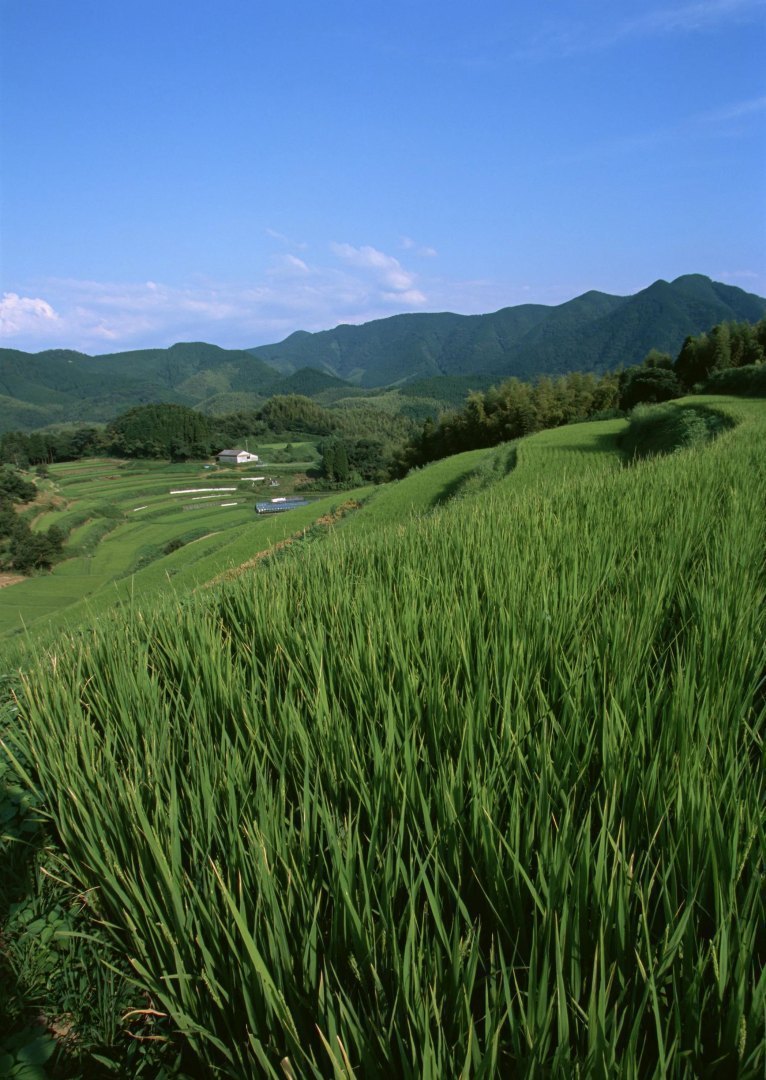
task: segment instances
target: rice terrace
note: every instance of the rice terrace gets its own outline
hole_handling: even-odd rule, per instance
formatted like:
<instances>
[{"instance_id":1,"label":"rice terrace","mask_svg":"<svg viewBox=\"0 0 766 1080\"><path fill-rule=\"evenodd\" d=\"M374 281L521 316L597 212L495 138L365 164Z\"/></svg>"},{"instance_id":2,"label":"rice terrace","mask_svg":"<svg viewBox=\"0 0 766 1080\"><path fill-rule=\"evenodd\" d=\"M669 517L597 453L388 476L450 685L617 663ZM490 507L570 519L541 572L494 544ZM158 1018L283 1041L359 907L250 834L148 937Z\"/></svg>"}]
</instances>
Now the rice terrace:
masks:
<instances>
[{"instance_id":1,"label":"rice terrace","mask_svg":"<svg viewBox=\"0 0 766 1080\"><path fill-rule=\"evenodd\" d=\"M323 443L311 440L268 477L204 463L92 457L47 466L25 511L33 532L57 524L67 533L61 561L0 591L3 644L2 785L4 1022L10 1034L0 1037L0 1076L250 1077L762 1076L766 1067L766 823L764 818L766 405L762 397L706 395L545 430L442 457L391 481L294 495L298 476L318 463ZM256 514L256 501L295 502L289 513Z\"/></svg>"},{"instance_id":2,"label":"rice terrace","mask_svg":"<svg viewBox=\"0 0 766 1080\"><path fill-rule=\"evenodd\" d=\"M650 0L646 3L319 3L3 0L0 25L0 161L0 1080L766 1080L766 0Z\"/></svg>"}]
</instances>

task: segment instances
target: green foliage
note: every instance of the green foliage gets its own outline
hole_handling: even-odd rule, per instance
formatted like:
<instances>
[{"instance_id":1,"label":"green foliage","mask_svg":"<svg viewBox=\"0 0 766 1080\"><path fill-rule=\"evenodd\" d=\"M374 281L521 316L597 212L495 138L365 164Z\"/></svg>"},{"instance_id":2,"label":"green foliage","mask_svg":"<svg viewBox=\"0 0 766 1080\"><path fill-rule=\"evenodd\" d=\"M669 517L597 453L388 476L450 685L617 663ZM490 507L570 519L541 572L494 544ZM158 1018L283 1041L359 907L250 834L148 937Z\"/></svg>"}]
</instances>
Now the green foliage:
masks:
<instances>
[{"instance_id":1,"label":"green foliage","mask_svg":"<svg viewBox=\"0 0 766 1080\"><path fill-rule=\"evenodd\" d=\"M754 326L749 323L721 323L696 337L688 336L675 360L669 355L651 349L642 365L629 368L620 373L619 406L628 411L639 404L664 402L676 398L695 387L704 388L709 384L711 393L734 392L752 393L754 387L756 393L760 378L756 369L763 363L766 344L766 318ZM728 374L743 367L757 372L752 376Z\"/></svg>"},{"instance_id":2,"label":"green foliage","mask_svg":"<svg viewBox=\"0 0 766 1080\"><path fill-rule=\"evenodd\" d=\"M707 394L731 394L741 396L761 397L766 396L766 364L759 363L712 373L707 379L702 390Z\"/></svg>"},{"instance_id":3,"label":"green foliage","mask_svg":"<svg viewBox=\"0 0 766 1080\"><path fill-rule=\"evenodd\" d=\"M426 398L440 402L440 408L457 408L469 389L481 389L509 377L530 378L576 371L601 372L635 364L653 347L675 353L686 338L716 324L760 320L766 313L766 300L695 274L669 282L659 281L633 296L619 297L593 291L558 306L520 305L477 317L445 313L404 314L358 326L342 326L315 334L295 333L281 343L248 350L226 350L204 343L179 343L168 349L151 349L93 357L62 349L33 354L0 348L0 378L5 396L0 399L0 431L31 430L68 421L84 423L105 422L142 402L172 403L214 412L250 412L249 406L233 405L275 395L304 395L329 403L333 396L352 396L351 383L367 387L400 386L409 397L405 384L417 380L420 388L403 413L422 425ZM758 362L757 357L737 360L735 343L730 344L734 365ZM701 380L699 375L683 383L690 386Z\"/></svg>"},{"instance_id":4,"label":"green foliage","mask_svg":"<svg viewBox=\"0 0 766 1080\"><path fill-rule=\"evenodd\" d=\"M321 448L322 458L321 471L324 478L331 482L344 483L349 480L350 472L348 453L346 445L343 441L335 439L324 442Z\"/></svg>"},{"instance_id":5,"label":"green foliage","mask_svg":"<svg viewBox=\"0 0 766 1080\"><path fill-rule=\"evenodd\" d=\"M208 457L211 451L212 430L209 420L199 412L181 405L165 404L150 404L136 407L123 414L108 425L105 432L112 453L127 457L167 458L174 461L182 461L194 457Z\"/></svg>"},{"instance_id":6,"label":"green foliage","mask_svg":"<svg viewBox=\"0 0 766 1080\"><path fill-rule=\"evenodd\" d=\"M9 542L5 554L0 556L0 567L26 574L36 570L46 570L51 568L62 556L65 533L54 525L45 532L32 532L26 524L18 519L20 523L16 529L8 534Z\"/></svg>"},{"instance_id":7,"label":"green foliage","mask_svg":"<svg viewBox=\"0 0 766 1080\"><path fill-rule=\"evenodd\" d=\"M379 439L371 438L363 438L354 440L345 440L345 445L349 471L359 476L366 481L378 482L386 478L386 469L389 457L389 445Z\"/></svg>"},{"instance_id":8,"label":"green foliage","mask_svg":"<svg viewBox=\"0 0 766 1080\"><path fill-rule=\"evenodd\" d=\"M629 458L639 458L668 453L703 444L734 425L731 419L726 413L698 406L642 405L636 407L631 414L629 426L619 442L623 451Z\"/></svg>"},{"instance_id":9,"label":"green foliage","mask_svg":"<svg viewBox=\"0 0 766 1080\"><path fill-rule=\"evenodd\" d=\"M37 489L33 482L24 478L23 474L18 470L10 466L6 465L0 468L0 504L19 503L27 503L36 497Z\"/></svg>"},{"instance_id":10,"label":"green foliage","mask_svg":"<svg viewBox=\"0 0 766 1080\"><path fill-rule=\"evenodd\" d=\"M277 396L269 400L258 412L258 418L266 425L267 429L277 434L284 432L299 432L323 435L330 434L336 425L334 418L324 409L305 397L298 395Z\"/></svg>"},{"instance_id":11,"label":"green foliage","mask_svg":"<svg viewBox=\"0 0 766 1080\"><path fill-rule=\"evenodd\" d=\"M763 364L766 353L766 317L755 325L745 322L727 322L716 325L707 333L703 333L696 337L687 337L675 363L675 369L679 379L684 387L691 388L722 372L731 369Z\"/></svg>"},{"instance_id":12,"label":"green foliage","mask_svg":"<svg viewBox=\"0 0 766 1080\"><path fill-rule=\"evenodd\" d=\"M599 377L574 373L554 380L544 377L532 384L510 379L483 392L471 391L462 411L443 414L436 423L427 419L420 435L411 439L394 464L394 472L400 476L410 468L457 453L476 448L493 446L543 429L581 420L614 407L617 403L618 385L616 376L609 374Z\"/></svg>"},{"instance_id":13,"label":"green foliage","mask_svg":"<svg viewBox=\"0 0 766 1080\"><path fill-rule=\"evenodd\" d=\"M363 478L377 480L385 478L391 456L413 432L413 426L406 418L385 408L367 404L357 404L353 399L335 407L325 408L302 396L276 396L259 409L211 418L218 443L232 445L247 437L267 438L287 433L332 436L331 441L344 443L351 471ZM289 454L284 458L269 450L268 461L292 461Z\"/></svg>"},{"instance_id":14,"label":"green foliage","mask_svg":"<svg viewBox=\"0 0 766 1080\"><path fill-rule=\"evenodd\" d=\"M92 899L94 914L205 1075L279 1077L290 1069L298 1076L759 1076L766 1065L766 898L763 892L766 587L760 507L766 504L765 420L760 402L728 406L742 423L710 446L621 469L611 449L616 424L549 430L518 443L516 467L507 475L427 516L364 536L345 531L226 586L148 611L137 607L29 657L12 742L23 775L51 815L67 870Z\"/></svg>"},{"instance_id":15,"label":"green foliage","mask_svg":"<svg viewBox=\"0 0 766 1080\"><path fill-rule=\"evenodd\" d=\"M620 382L619 404L621 409L629 411L641 403L655 403L668 401L681 396L682 390L675 371L670 368L656 366L633 367L621 373Z\"/></svg>"},{"instance_id":16,"label":"green foliage","mask_svg":"<svg viewBox=\"0 0 766 1080\"><path fill-rule=\"evenodd\" d=\"M30 433L10 431L0 435L0 462L26 468L30 465L37 465L39 471L54 462L75 460L85 456L106 453L107 446L101 429L91 426L84 426L55 430L37 431Z\"/></svg>"},{"instance_id":17,"label":"green foliage","mask_svg":"<svg viewBox=\"0 0 766 1080\"><path fill-rule=\"evenodd\" d=\"M490 446L565 423L606 415L616 408L629 411L637 405L670 401L683 394L688 378L711 377L711 390L742 387L744 393L757 393L762 380L755 367L753 375L737 376L728 374L738 364L762 353L761 338L766 344L766 319L754 326L746 323L718 325L698 339L688 338L674 362L671 354L649 349L643 364L600 377L576 373L554 380L544 377L533 383L510 379L482 392L472 390L462 410L443 414L437 423L427 419L419 435L412 438L392 465L393 475L401 475L413 467L475 447ZM688 415L681 423L694 423Z\"/></svg>"},{"instance_id":18,"label":"green foliage","mask_svg":"<svg viewBox=\"0 0 766 1080\"><path fill-rule=\"evenodd\" d=\"M143 1014L147 1002L132 984L125 961L112 947L107 934L93 922L90 899L65 880L66 871L51 848L36 794L21 786L11 761L0 741L0 856L4 862L0 887L0 1076L21 1080L40 1080L109 1075L159 1077L176 1058L161 1035L162 1021ZM0 740L5 740L16 719L8 679L0 680Z\"/></svg>"},{"instance_id":19,"label":"green foliage","mask_svg":"<svg viewBox=\"0 0 766 1080\"><path fill-rule=\"evenodd\" d=\"M446 407L456 408L463 404L468 393L472 390L480 389L487 390L494 380L490 379L483 380L469 375L455 375L453 376L437 376L426 379L412 380L403 385L400 392L406 397L419 397L439 400L444 402Z\"/></svg>"},{"instance_id":20,"label":"green foliage","mask_svg":"<svg viewBox=\"0 0 766 1080\"><path fill-rule=\"evenodd\" d=\"M34 532L26 519L17 512L16 505L29 502L37 496L37 489L34 483L25 479L19 471L8 465L0 467L0 569L13 570L23 574L40 569L49 569L61 556L67 533L54 525L46 532Z\"/></svg>"},{"instance_id":21,"label":"green foliage","mask_svg":"<svg viewBox=\"0 0 766 1080\"><path fill-rule=\"evenodd\" d=\"M0 349L0 374L7 395L0 422L0 430L28 429L71 420L83 422L106 421L142 402L164 402L192 406L209 397L212 390L255 391L275 381L274 371L247 352L223 349L203 343L180 343L168 349L151 349L94 357L66 350L51 350L31 355L14 350Z\"/></svg>"},{"instance_id":22,"label":"green foliage","mask_svg":"<svg viewBox=\"0 0 766 1080\"><path fill-rule=\"evenodd\" d=\"M307 397L314 397L329 390L346 391L350 384L312 366L307 366L284 378L274 385L278 388L278 393L285 395L291 394Z\"/></svg>"}]
</instances>

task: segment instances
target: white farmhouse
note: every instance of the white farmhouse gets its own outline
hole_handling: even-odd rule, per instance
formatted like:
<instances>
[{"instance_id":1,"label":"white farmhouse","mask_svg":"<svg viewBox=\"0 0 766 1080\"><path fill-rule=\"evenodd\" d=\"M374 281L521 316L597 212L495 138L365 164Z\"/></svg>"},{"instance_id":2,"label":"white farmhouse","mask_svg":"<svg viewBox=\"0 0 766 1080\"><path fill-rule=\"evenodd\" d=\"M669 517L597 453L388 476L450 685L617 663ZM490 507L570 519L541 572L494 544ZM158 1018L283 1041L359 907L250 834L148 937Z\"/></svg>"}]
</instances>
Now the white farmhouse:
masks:
<instances>
[{"instance_id":1,"label":"white farmhouse","mask_svg":"<svg viewBox=\"0 0 766 1080\"><path fill-rule=\"evenodd\" d=\"M252 454L245 450L237 449L224 449L216 456L220 465L237 465L249 463L257 463L259 459L258 455Z\"/></svg>"}]
</instances>

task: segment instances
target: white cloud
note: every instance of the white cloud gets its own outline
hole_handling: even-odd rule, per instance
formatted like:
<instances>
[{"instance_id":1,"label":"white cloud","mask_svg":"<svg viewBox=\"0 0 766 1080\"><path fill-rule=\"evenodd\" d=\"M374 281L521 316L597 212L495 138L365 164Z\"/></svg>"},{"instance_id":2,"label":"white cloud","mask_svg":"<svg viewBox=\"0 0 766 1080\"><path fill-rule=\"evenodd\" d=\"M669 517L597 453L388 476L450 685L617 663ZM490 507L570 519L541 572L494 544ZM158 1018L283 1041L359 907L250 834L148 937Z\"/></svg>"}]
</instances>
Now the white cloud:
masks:
<instances>
[{"instance_id":1,"label":"white cloud","mask_svg":"<svg viewBox=\"0 0 766 1080\"><path fill-rule=\"evenodd\" d=\"M344 323L357 324L407 311L452 311L473 315L521 303L558 304L603 283L586 280L542 287L525 281L471 280L432 276L421 279L391 256L369 245L336 244L325 263L285 263L283 254L268 273L255 280L243 282L200 280L172 283L150 280L130 283L51 279L17 287L0 301L3 318L3 344L34 352L47 348L70 348L93 354L151 347L164 347L179 341L206 341L230 348L242 348L280 341L296 330L318 331ZM748 279L748 288L763 293L755 279Z\"/></svg>"},{"instance_id":2,"label":"white cloud","mask_svg":"<svg viewBox=\"0 0 766 1080\"><path fill-rule=\"evenodd\" d=\"M20 334L44 332L54 324L58 324L59 316L49 303L42 299L21 296L13 292L3 293L0 303L0 337L7 338Z\"/></svg>"},{"instance_id":3,"label":"white cloud","mask_svg":"<svg viewBox=\"0 0 766 1080\"><path fill-rule=\"evenodd\" d=\"M766 275L752 270L742 269L744 270L726 271L728 270L719 271L716 277L719 281L726 282L739 283L739 287L749 291L755 292L758 295L762 295L766 290Z\"/></svg>"},{"instance_id":4,"label":"white cloud","mask_svg":"<svg viewBox=\"0 0 766 1080\"><path fill-rule=\"evenodd\" d=\"M716 26L725 21L748 19L764 8L763 0L697 0L691 3L673 4L647 11L635 19L624 22L619 28L620 36L633 36L637 34L670 33L681 31L697 31Z\"/></svg>"},{"instance_id":5,"label":"white cloud","mask_svg":"<svg viewBox=\"0 0 766 1080\"><path fill-rule=\"evenodd\" d=\"M416 289L407 289L403 291L392 293L384 293L383 296L387 299L411 306L420 307L426 303L427 299L425 295L420 291Z\"/></svg>"},{"instance_id":6,"label":"white cloud","mask_svg":"<svg viewBox=\"0 0 766 1080\"><path fill-rule=\"evenodd\" d=\"M355 247L347 243L332 243L331 251L342 260L350 265L361 269L374 271L373 277L387 293L394 292L402 295L419 296L419 300L411 300L406 302L419 303L426 301L424 295L414 288L416 277L413 273L405 269L395 257L388 255L369 245Z\"/></svg>"},{"instance_id":7,"label":"white cloud","mask_svg":"<svg viewBox=\"0 0 766 1080\"><path fill-rule=\"evenodd\" d=\"M488 280L462 281L431 277L423 288L397 260L374 248L337 245L339 265L306 265L306 270L278 268L258 281L242 283L199 281L177 284L150 281L127 283L53 279L35 284L36 299L8 292L0 305L3 315L3 344L33 352L48 348L69 348L93 354L151 347L166 347L178 341L202 340L235 349L280 341L298 328L314 332L344 323L357 324L411 310L449 310L467 313L485 312L521 302L558 303L573 296L575 291L529 290L527 286Z\"/></svg>"},{"instance_id":8,"label":"white cloud","mask_svg":"<svg viewBox=\"0 0 766 1080\"><path fill-rule=\"evenodd\" d=\"M623 135L610 139L596 142L569 153L557 154L548 161L549 168L608 159L616 155L646 155L648 151L667 145L677 146L683 141L690 141L728 139L741 134L760 121L760 115L766 112L766 95L728 104L712 109L680 118L673 124L653 129Z\"/></svg>"},{"instance_id":9,"label":"white cloud","mask_svg":"<svg viewBox=\"0 0 766 1080\"><path fill-rule=\"evenodd\" d=\"M280 255L260 279L244 283L197 281L173 284L150 280L127 283L64 279L52 279L35 283L35 300L13 291L2 302L4 344L31 351L54 347L71 348L90 353L169 345L177 341L205 340L227 347L244 347L277 341L297 329L320 330L342 323L358 323L423 306L427 302L413 275L392 258L374 249L340 245L339 256L323 265L311 265L291 254Z\"/></svg>"}]
</instances>

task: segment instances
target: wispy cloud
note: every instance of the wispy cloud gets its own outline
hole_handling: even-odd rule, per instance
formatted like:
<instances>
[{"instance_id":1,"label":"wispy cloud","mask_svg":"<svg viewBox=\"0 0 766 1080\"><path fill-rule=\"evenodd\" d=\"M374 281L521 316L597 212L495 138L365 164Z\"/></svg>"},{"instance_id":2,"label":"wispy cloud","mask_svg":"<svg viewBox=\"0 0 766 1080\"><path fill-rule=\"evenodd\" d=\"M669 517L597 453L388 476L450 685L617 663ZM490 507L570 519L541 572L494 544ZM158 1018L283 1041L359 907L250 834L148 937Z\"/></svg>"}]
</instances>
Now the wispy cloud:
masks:
<instances>
[{"instance_id":1,"label":"wispy cloud","mask_svg":"<svg viewBox=\"0 0 766 1080\"><path fill-rule=\"evenodd\" d=\"M716 275L718 279L724 282L742 282L741 287L747 290L757 287L759 282L763 282L764 276L755 271L746 269L733 271L723 270Z\"/></svg>"},{"instance_id":2,"label":"wispy cloud","mask_svg":"<svg viewBox=\"0 0 766 1080\"><path fill-rule=\"evenodd\" d=\"M269 272L272 275L296 274L304 275L311 272L309 266L306 261L292 254L288 253L279 257L272 266Z\"/></svg>"},{"instance_id":3,"label":"wispy cloud","mask_svg":"<svg viewBox=\"0 0 766 1080\"><path fill-rule=\"evenodd\" d=\"M702 124L721 124L766 112L766 95L730 104L697 115L696 122Z\"/></svg>"},{"instance_id":4,"label":"wispy cloud","mask_svg":"<svg viewBox=\"0 0 766 1080\"><path fill-rule=\"evenodd\" d=\"M163 347L178 341L206 341L235 349L279 341L297 329L315 331L346 323L357 324L407 311L453 311L471 315L523 303L558 304L591 288L604 288L602 281L585 280L540 284L523 280L472 279L417 275L392 255L372 246L335 243L321 263L280 255L259 279L240 283L197 279L180 284L150 280L126 283L63 279L42 280L7 293L0 302L0 344L34 352L48 348L70 348L93 354L149 347ZM752 270L722 272L717 279L737 281L753 292L766 293L766 280Z\"/></svg>"},{"instance_id":5,"label":"wispy cloud","mask_svg":"<svg viewBox=\"0 0 766 1080\"><path fill-rule=\"evenodd\" d=\"M751 133L754 123L762 123L761 119L766 110L766 96L736 102L730 102L715 108L678 118L675 123L620 135L613 138L595 141L572 152L558 153L547 161L548 167L559 167L594 161L603 161L637 154L644 156L664 146L678 147L684 143L734 138Z\"/></svg>"},{"instance_id":6,"label":"wispy cloud","mask_svg":"<svg viewBox=\"0 0 766 1080\"><path fill-rule=\"evenodd\" d=\"M426 245L420 245L413 239L407 236L403 236L400 242L402 249L411 252L420 257L427 258L435 258L438 254L437 250L433 247Z\"/></svg>"},{"instance_id":7,"label":"wispy cloud","mask_svg":"<svg viewBox=\"0 0 766 1080\"><path fill-rule=\"evenodd\" d=\"M265 234L272 239L276 240L281 244L297 250L306 250L308 246L307 242L295 240L282 232L269 227L264 230Z\"/></svg>"},{"instance_id":8,"label":"wispy cloud","mask_svg":"<svg viewBox=\"0 0 766 1080\"><path fill-rule=\"evenodd\" d=\"M55 347L75 348L90 353L168 344L181 340L206 340L235 348L279 340L296 329L319 330L342 322L358 323L408 310L423 310L429 299L416 274L394 257L372 246L333 243L324 260L309 261L289 252L277 254L259 279L247 282L219 282L199 280L178 284L153 281L123 283L62 279L46 279L8 293L0 304L0 342L33 351Z\"/></svg>"},{"instance_id":9,"label":"wispy cloud","mask_svg":"<svg viewBox=\"0 0 766 1080\"><path fill-rule=\"evenodd\" d=\"M618 28L620 37L698 31L717 27L723 22L733 22L749 21L763 13L764 5L763 0L697 0L691 3L669 4L648 10L641 15L623 22Z\"/></svg>"},{"instance_id":10,"label":"wispy cloud","mask_svg":"<svg viewBox=\"0 0 766 1080\"><path fill-rule=\"evenodd\" d=\"M563 56L602 51L634 39L704 32L717 29L726 24L750 23L763 18L766 7L766 0L693 0L693 2L671 2L648 8L636 16L605 18L599 28L595 29L593 19L547 18L534 39L515 50L518 58L543 60L555 55Z\"/></svg>"}]
</instances>

